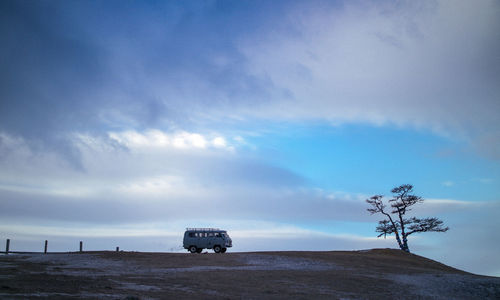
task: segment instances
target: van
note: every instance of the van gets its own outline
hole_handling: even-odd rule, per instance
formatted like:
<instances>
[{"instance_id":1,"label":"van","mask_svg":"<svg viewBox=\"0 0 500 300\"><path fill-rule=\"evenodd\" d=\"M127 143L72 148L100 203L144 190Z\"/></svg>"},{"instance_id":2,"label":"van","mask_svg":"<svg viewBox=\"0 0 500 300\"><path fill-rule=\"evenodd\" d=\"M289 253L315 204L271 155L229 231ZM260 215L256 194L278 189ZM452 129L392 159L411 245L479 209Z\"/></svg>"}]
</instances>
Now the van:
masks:
<instances>
[{"instance_id":1,"label":"van","mask_svg":"<svg viewBox=\"0 0 500 300\"><path fill-rule=\"evenodd\" d=\"M184 235L183 243L183 247L192 253L201 253L203 249L213 249L215 253L225 253L228 247L232 247L232 241L231 239L225 230L221 230L217 228L186 228Z\"/></svg>"}]
</instances>

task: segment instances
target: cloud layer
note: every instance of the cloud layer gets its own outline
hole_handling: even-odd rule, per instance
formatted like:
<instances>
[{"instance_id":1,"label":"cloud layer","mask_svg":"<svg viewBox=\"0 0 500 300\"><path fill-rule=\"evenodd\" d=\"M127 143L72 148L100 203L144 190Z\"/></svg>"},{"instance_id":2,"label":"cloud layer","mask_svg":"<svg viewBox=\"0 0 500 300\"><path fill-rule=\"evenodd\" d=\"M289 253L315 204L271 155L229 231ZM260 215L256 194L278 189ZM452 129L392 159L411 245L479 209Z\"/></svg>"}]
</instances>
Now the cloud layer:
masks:
<instances>
[{"instance_id":1,"label":"cloud layer","mask_svg":"<svg viewBox=\"0 0 500 300\"><path fill-rule=\"evenodd\" d=\"M25 217L32 217L105 223L126 222L147 220L154 221L204 217L208 214L214 218L223 218L228 215L232 218L251 218L257 216L262 220L329 219L332 213L339 218L359 219L359 201L338 199L322 191L312 189L304 178L285 169L273 166L235 152L234 145L239 145L239 139L232 145L227 144L225 138L217 135L212 139L197 133L182 132L170 135L158 130L141 133L135 132L109 133L110 139L93 138L89 136L77 136L74 142L82 156L83 171L70 169L64 161L52 154L43 155L31 152L27 143L3 135L3 139L11 144L3 152L9 153L3 162L0 177L5 198L2 203L5 218L17 211Z\"/></svg>"},{"instance_id":2,"label":"cloud layer","mask_svg":"<svg viewBox=\"0 0 500 300\"><path fill-rule=\"evenodd\" d=\"M96 132L115 129L174 128L193 130L256 118L260 120L325 120L334 124L358 122L376 124L394 124L425 129L470 142L488 156L498 156L499 100L500 63L496 53L500 52L499 23L499 4L495 1L454 1L390 2L374 3L366 1L327 3L321 1L263 4L266 8L248 3L226 4L223 12L217 3L180 5L176 3L154 5L136 3L127 8L108 3L70 5L56 2L31 4L3 1L1 35L3 63L1 78L1 130L37 140L54 149L65 149L69 157L75 157L70 144L64 142L67 132Z\"/></svg>"},{"instance_id":3,"label":"cloud layer","mask_svg":"<svg viewBox=\"0 0 500 300\"><path fill-rule=\"evenodd\" d=\"M262 110L269 117L316 119L325 119L334 123L351 122L367 122L375 124L394 124L429 129L439 133L472 140L479 146L484 138L490 142L484 142L497 151L498 136L500 103L499 98L500 62L496 54L500 51L498 4L492 1L468 2L423 1L419 2L394 2L375 3L359 1L346 3L342 8L317 7L294 11L287 16L286 20L297 32L291 35L288 29L273 31L247 40L241 48L248 58L248 66L258 78L268 78L275 90L284 91L284 95L277 95L269 110Z\"/></svg>"}]
</instances>

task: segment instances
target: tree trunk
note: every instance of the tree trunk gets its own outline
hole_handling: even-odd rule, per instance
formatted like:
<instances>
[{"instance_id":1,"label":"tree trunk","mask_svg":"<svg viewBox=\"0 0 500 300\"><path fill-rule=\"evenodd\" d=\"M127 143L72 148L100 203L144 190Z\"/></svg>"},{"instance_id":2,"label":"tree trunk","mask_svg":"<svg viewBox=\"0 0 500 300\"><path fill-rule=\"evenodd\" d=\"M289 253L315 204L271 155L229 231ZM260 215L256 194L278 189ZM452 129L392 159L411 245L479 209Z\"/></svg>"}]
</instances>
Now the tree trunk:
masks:
<instances>
[{"instance_id":1,"label":"tree trunk","mask_svg":"<svg viewBox=\"0 0 500 300\"><path fill-rule=\"evenodd\" d=\"M399 207L398 210L398 216L400 221L401 231L401 235L403 240L401 245L401 242L400 245L400 249L404 251L410 253L410 252L407 241L407 235L405 231L405 226L403 218L404 211L402 211Z\"/></svg>"},{"instance_id":2,"label":"tree trunk","mask_svg":"<svg viewBox=\"0 0 500 300\"><path fill-rule=\"evenodd\" d=\"M403 241L401 249L406 252L409 253L410 253L409 246L408 248L407 236L405 235L403 235Z\"/></svg>"},{"instance_id":3,"label":"tree trunk","mask_svg":"<svg viewBox=\"0 0 500 300\"><path fill-rule=\"evenodd\" d=\"M406 251L403 243L402 243L399 235L398 232L395 232L396 239L398 244L401 249L402 250Z\"/></svg>"}]
</instances>

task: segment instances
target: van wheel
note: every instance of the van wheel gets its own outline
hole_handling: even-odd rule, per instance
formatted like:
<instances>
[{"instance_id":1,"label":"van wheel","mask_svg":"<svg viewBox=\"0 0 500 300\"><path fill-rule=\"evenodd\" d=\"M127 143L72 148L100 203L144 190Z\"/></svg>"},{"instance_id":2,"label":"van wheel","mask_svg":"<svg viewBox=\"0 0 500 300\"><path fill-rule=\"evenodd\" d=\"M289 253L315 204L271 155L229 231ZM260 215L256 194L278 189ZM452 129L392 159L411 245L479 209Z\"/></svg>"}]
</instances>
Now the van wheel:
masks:
<instances>
[{"instance_id":1,"label":"van wheel","mask_svg":"<svg viewBox=\"0 0 500 300\"><path fill-rule=\"evenodd\" d=\"M225 253L227 250L227 248L222 248L221 251L221 253Z\"/></svg>"},{"instance_id":2,"label":"van wheel","mask_svg":"<svg viewBox=\"0 0 500 300\"><path fill-rule=\"evenodd\" d=\"M214 252L216 253L220 253L221 251L221 247L217 245L213 247Z\"/></svg>"},{"instance_id":3,"label":"van wheel","mask_svg":"<svg viewBox=\"0 0 500 300\"><path fill-rule=\"evenodd\" d=\"M197 247L195 246L191 246L190 245L189 250L191 253L196 253L197 251Z\"/></svg>"}]
</instances>

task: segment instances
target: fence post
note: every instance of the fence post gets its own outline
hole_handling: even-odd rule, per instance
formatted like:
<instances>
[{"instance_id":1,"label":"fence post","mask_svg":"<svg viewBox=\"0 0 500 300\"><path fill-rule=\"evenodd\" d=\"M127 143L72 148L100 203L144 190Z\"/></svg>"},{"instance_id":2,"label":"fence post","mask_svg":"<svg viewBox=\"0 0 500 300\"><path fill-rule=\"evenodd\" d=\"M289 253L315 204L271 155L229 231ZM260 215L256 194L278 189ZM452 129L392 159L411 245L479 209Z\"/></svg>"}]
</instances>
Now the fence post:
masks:
<instances>
[{"instance_id":1,"label":"fence post","mask_svg":"<svg viewBox=\"0 0 500 300\"><path fill-rule=\"evenodd\" d=\"M117 246L116 248L116 252L119 252L119 247Z\"/></svg>"},{"instance_id":2,"label":"fence post","mask_svg":"<svg viewBox=\"0 0 500 300\"><path fill-rule=\"evenodd\" d=\"M45 240L44 253L46 254L47 253L48 245L48 240Z\"/></svg>"},{"instance_id":3,"label":"fence post","mask_svg":"<svg viewBox=\"0 0 500 300\"><path fill-rule=\"evenodd\" d=\"M80 241L80 245L79 250L81 253L83 250L83 243L84 242Z\"/></svg>"},{"instance_id":4,"label":"fence post","mask_svg":"<svg viewBox=\"0 0 500 300\"><path fill-rule=\"evenodd\" d=\"M6 248L5 253L8 254L9 252L10 243L10 239L7 239L6 242Z\"/></svg>"}]
</instances>

